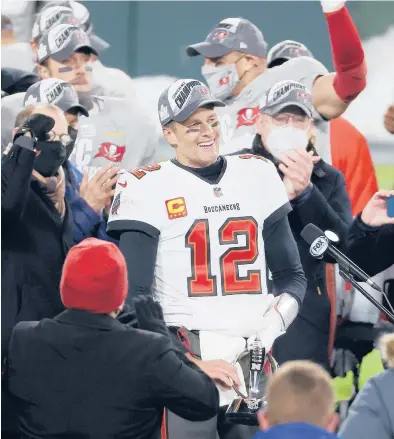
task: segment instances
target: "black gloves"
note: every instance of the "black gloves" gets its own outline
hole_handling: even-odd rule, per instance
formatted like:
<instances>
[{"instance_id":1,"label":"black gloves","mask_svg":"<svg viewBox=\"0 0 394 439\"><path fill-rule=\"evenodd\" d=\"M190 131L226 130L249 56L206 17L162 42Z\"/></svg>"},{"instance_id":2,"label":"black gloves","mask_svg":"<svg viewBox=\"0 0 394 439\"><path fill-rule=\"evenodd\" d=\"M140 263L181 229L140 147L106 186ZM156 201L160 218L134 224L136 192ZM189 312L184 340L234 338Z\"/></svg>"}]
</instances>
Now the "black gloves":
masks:
<instances>
[{"instance_id":1,"label":"black gloves","mask_svg":"<svg viewBox=\"0 0 394 439\"><path fill-rule=\"evenodd\" d=\"M163 312L161 307L159 303L154 301L152 297L142 296L137 298L133 299L133 303L138 323L139 330L141 329L161 334L169 338L169 332L167 327L164 321Z\"/></svg>"},{"instance_id":2,"label":"black gloves","mask_svg":"<svg viewBox=\"0 0 394 439\"><path fill-rule=\"evenodd\" d=\"M23 126L19 128L14 137L13 141L15 141L18 137L23 136L26 132L30 132L34 141L35 139L44 141L48 140L48 133L54 128L55 122L53 118L42 114L33 114L24 122Z\"/></svg>"},{"instance_id":3,"label":"black gloves","mask_svg":"<svg viewBox=\"0 0 394 439\"><path fill-rule=\"evenodd\" d=\"M123 324L130 327L138 329L138 322L135 310L131 308L128 304L125 304L122 310L117 317L117 321L118 320Z\"/></svg>"}]
</instances>

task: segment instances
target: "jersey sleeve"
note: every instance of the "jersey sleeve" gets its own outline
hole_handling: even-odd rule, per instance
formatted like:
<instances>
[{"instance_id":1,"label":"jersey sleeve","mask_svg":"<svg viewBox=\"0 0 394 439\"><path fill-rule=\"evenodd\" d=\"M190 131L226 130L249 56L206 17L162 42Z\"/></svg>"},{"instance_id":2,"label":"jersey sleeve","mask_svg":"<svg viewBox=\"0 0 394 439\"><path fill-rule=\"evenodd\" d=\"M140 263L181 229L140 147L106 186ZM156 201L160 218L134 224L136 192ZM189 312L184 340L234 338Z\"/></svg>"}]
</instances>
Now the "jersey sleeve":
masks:
<instances>
[{"instance_id":1,"label":"jersey sleeve","mask_svg":"<svg viewBox=\"0 0 394 439\"><path fill-rule=\"evenodd\" d=\"M263 200L265 212L265 218L264 223L265 225L272 224L288 214L292 210L286 189L281 179L275 166L271 161L266 163L266 168L264 175L263 187L266 188L262 192L264 198Z\"/></svg>"},{"instance_id":2,"label":"jersey sleeve","mask_svg":"<svg viewBox=\"0 0 394 439\"><path fill-rule=\"evenodd\" d=\"M161 206L156 197L150 180L145 180L151 176L146 175L142 169L137 169L130 172L124 172L120 177L117 183L114 197L108 221L107 233L111 236L117 237L123 232L133 230L147 231L151 235L152 227L159 232L162 226L163 215ZM138 177L132 174L132 172L137 173Z\"/></svg>"},{"instance_id":3,"label":"jersey sleeve","mask_svg":"<svg viewBox=\"0 0 394 439\"><path fill-rule=\"evenodd\" d=\"M301 83L312 93L313 84L317 77L326 75L329 73L325 66L314 58L308 57L301 57L297 58L294 58L288 61L277 69L282 69L281 78L286 79L292 79ZM313 106L313 119L318 120L322 120L322 117Z\"/></svg>"}]
</instances>

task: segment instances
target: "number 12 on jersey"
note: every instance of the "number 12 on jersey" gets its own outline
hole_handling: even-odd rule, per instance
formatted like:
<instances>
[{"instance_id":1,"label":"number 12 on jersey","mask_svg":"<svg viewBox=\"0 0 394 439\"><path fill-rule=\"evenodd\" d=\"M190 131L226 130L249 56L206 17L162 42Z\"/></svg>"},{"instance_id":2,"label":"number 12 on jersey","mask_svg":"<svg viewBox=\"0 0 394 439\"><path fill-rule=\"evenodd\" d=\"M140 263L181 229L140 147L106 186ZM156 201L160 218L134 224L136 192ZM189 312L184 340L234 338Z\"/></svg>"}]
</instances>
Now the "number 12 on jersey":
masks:
<instances>
[{"instance_id":1,"label":"number 12 on jersey","mask_svg":"<svg viewBox=\"0 0 394 439\"><path fill-rule=\"evenodd\" d=\"M196 219L185 236L185 246L191 250L191 276L187 278L188 297L214 296L218 295L217 286L220 281L222 295L239 294L262 294L260 270L247 270L245 277L239 275L239 266L253 264L258 256L258 225L253 217L243 217L241 218L228 218L217 232L219 245L238 244L238 237L243 234L246 238L246 245L230 248L221 254L219 262L220 272L213 276L211 266L211 246L209 223L207 219Z\"/></svg>"}]
</instances>

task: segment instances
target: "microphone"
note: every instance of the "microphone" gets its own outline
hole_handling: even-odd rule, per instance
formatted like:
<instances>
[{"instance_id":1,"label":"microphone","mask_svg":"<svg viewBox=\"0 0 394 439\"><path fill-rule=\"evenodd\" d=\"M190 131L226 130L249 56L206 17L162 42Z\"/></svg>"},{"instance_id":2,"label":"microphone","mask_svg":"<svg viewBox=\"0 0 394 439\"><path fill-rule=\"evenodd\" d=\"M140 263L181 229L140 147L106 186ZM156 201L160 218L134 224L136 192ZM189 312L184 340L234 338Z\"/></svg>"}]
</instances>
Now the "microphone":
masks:
<instances>
[{"instance_id":1,"label":"microphone","mask_svg":"<svg viewBox=\"0 0 394 439\"><path fill-rule=\"evenodd\" d=\"M310 223L301 231L301 236L310 246L310 255L317 259L322 259L324 254L327 253L336 260L340 267L343 268L362 282L365 282L377 291L382 292L381 288L360 268L335 247L330 240L326 237L324 232L315 225ZM336 236L332 231L331 234Z\"/></svg>"}]
</instances>

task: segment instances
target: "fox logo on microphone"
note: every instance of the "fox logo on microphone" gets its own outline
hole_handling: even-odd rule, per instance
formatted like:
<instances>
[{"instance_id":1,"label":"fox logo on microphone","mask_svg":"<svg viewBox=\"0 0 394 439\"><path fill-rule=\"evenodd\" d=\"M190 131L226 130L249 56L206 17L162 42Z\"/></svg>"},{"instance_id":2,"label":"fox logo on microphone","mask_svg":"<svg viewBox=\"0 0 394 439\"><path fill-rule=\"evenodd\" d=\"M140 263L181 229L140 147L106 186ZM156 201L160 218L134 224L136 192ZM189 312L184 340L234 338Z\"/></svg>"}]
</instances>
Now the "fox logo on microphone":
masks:
<instances>
[{"instance_id":1,"label":"fox logo on microphone","mask_svg":"<svg viewBox=\"0 0 394 439\"><path fill-rule=\"evenodd\" d=\"M324 236L320 236L313 241L310 248L310 253L313 257L322 258L324 254L328 247L328 241Z\"/></svg>"}]
</instances>

